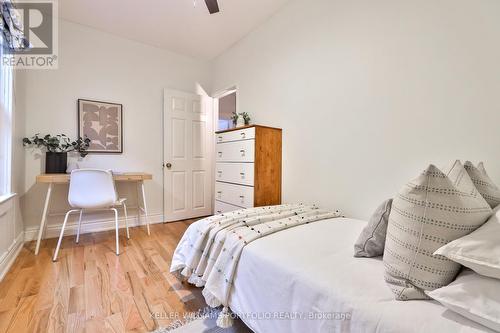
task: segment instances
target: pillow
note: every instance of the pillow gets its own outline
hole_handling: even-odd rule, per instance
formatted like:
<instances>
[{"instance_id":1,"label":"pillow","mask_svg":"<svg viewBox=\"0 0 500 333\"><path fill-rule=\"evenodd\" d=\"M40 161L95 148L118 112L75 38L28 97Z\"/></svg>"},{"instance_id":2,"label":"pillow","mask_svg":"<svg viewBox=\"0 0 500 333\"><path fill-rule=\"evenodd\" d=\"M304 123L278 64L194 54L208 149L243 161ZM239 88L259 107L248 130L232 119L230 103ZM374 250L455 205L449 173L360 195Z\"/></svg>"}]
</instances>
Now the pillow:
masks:
<instances>
[{"instance_id":1,"label":"pillow","mask_svg":"<svg viewBox=\"0 0 500 333\"><path fill-rule=\"evenodd\" d=\"M469 268L482 275L495 278L500 279L500 206L495 209L495 214L483 225L475 231L468 235L453 241L438 249L434 254L442 255L460 264Z\"/></svg>"},{"instance_id":2,"label":"pillow","mask_svg":"<svg viewBox=\"0 0 500 333\"><path fill-rule=\"evenodd\" d=\"M374 257L383 255L384 250L386 235L388 220L392 202L392 199L387 199L378 207L371 217L367 226L363 229L354 246L354 257Z\"/></svg>"},{"instance_id":3,"label":"pillow","mask_svg":"<svg viewBox=\"0 0 500 333\"><path fill-rule=\"evenodd\" d=\"M492 210L485 200L478 192L460 161L456 161L450 168L440 169L432 164L418 177L406 185L393 200L388 226L383 260L385 267L385 280L398 300L421 299L428 299L423 290L433 290L449 284L455 277L460 269L460 265L440 255L432 255L436 250L449 242L466 235L476 229L486 221L491 214Z\"/></svg>"},{"instance_id":4,"label":"pillow","mask_svg":"<svg viewBox=\"0 0 500 333\"><path fill-rule=\"evenodd\" d=\"M456 280L447 286L428 292L429 296L439 302L444 306L449 309L473 321L483 325L496 331L500 331L500 281L495 279L481 276L469 270L464 270L457 278Z\"/></svg>"},{"instance_id":5,"label":"pillow","mask_svg":"<svg viewBox=\"0 0 500 333\"><path fill-rule=\"evenodd\" d=\"M464 165L464 167L467 171L469 175L479 192L485 199L492 208L494 208L500 204L500 190L492 181L488 175L486 171L482 162L478 164L478 167L476 167L468 160Z\"/></svg>"}]
</instances>

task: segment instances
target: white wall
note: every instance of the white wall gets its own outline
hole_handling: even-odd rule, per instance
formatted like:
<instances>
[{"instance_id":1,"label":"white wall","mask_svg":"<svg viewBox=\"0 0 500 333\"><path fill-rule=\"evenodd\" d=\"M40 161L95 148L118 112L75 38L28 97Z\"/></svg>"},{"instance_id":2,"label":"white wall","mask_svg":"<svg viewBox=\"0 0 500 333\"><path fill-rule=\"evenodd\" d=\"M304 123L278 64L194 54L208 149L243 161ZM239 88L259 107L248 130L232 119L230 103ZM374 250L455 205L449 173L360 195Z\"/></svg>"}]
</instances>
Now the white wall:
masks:
<instances>
[{"instance_id":1,"label":"white wall","mask_svg":"<svg viewBox=\"0 0 500 333\"><path fill-rule=\"evenodd\" d=\"M69 22L60 21L59 32L59 70L31 70L20 73L17 103L26 111L25 135L65 133L71 137L77 136L77 99L82 98L123 103L124 139L124 154L90 155L78 163L82 167L110 168L119 171L142 171L152 173L155 180L145 183L150 214L157 220L161 220L162 208L162 130L163 88L170 88L194 92L198 82L207 89L211 79L210 64L175 54L171 52L124 39ZM35 185L35 178L44 168L44 160L37 151L27 150L26 155L26 168L24 176L24 194L22 198L22 208L26 228L31 235L37 230L47 185ZM50 224L60 224L67 206L67 186L57 186L49 219L49 235L59 228L50 228ZM136 205L136 192L134 186L119 186L118 191L130 198L132 207ZM111 215L90 217L94 219L109 219Z\"/></svg>"},{"instance_id":2,"label":"white wall","mask_svg":"<svg viewBox=\"0 0 500 333\"><path fill-rule=\"evenodd\" d=\"M269 21L215 60L213 91L237 84L239 89L239 112L248 112L256 123L282 127L284 143L283 178L284 202L300 201L317 202L325 206L341 208L347 215L366 218L382 200L393 195L408 179L414 177L430 162L441 164L453 159L484 160L493 179L500 184L500 156L497 151L500 144L500 42L500 2L495 0L443 0L439 1L363 0L293 0Z\"/></svg>"}]
</instances>

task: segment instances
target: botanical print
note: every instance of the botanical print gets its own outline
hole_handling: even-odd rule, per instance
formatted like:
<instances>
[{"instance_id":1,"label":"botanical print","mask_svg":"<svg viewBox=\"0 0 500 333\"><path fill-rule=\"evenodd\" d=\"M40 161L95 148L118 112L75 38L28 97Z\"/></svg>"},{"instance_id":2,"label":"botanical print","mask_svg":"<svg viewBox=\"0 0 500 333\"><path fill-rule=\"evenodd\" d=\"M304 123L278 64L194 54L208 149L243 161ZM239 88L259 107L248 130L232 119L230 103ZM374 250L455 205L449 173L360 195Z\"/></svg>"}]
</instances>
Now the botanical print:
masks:
<instances>
[{"instance_id":1,"label":"botanical print","mask_svg":"<svg viewBox=\"0 0 500 333\"><path fill-rule=\"evenodd\" d=\"M122 134L122 105L118 104L95 101L85 100L78 100L79 134L80 136L89 138L91 141L88 151L92 152L121 153L123 151Z\"/></svg>"}]
</instances>

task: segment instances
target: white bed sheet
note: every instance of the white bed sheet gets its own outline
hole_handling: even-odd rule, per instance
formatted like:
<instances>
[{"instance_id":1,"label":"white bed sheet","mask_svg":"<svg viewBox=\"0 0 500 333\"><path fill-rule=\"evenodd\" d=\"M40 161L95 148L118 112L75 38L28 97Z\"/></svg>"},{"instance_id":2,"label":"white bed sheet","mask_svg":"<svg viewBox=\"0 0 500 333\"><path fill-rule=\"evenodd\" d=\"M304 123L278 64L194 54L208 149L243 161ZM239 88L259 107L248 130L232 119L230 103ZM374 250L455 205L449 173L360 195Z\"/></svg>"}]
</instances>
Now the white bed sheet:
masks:
<instances>
[{"instance_id":1,"label":"white bed sheet","mask_svg":"<svg viewBox=\"0 0 500 333\"><path fill-rule=\"evenodd\" d=\"M232 310L240 314L242 319L253 331L261 333L357 332L493 332L488 329L450 311L434 301L396 301L383 279L383 264L380 258L353 258L353 245L366 222L357 220L343 218L326 220L286 230L253 242L244 248L236 273L233 290L229 304ZM336 312L337 320L326 317L316 319L286 319L290 316L307 315L310 313L334 316ZM348 319L337 319L343 314L350 317ZM285 319L266 319L271 316Z\"/></svg>"}]
</instances>

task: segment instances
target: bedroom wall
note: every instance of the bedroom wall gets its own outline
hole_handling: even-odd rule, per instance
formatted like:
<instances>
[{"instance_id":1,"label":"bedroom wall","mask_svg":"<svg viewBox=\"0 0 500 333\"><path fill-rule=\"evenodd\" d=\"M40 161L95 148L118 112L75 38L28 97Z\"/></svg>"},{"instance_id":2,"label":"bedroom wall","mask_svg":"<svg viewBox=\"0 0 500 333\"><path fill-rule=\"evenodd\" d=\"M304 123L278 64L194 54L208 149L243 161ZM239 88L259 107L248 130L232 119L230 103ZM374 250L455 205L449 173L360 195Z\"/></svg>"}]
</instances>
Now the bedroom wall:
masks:
<instances>
[{"instance_id":1,"label":"bedroom wall","mask_svg":"<svg viewBox=\"0 0 500 333\"><path fill-rule=\"evenodd\" d=\"M500 121L500 22L497 14L500 10L500 2L495 0L443 0L439 1L363 0L293 0L271 19L214 61L214 92L237 84L240 112L249 112L254 122L283 128L283 192L285 202L303 201L316 202L324 206L341 208L348 216L367 218L382 200L393 195L406 181L415 176L431 162L440 165L454 159L484 160L493 180L500 184L499 126Z\"/></svg>"},{"instance_id":2,"label":"bedroom wall","mask_svg":"<svg viewBox=\"0 0 500 333\"><path fill-rule=\"evenodd\" d=\"M60 20L59 33L59 70L35 70L20 72L16 103L25 109L26 115L24 136L38 133L64 133L72 137L77 136L77 98L83 98L123 103L124 137L124 154L90 155L77 163L81 166L108 168L118 171L142 171L152 173L154 180L146 183L147 200L152 220L158 222L162 221L163 194L162 189L162 132L163 88L169 88L195 92L198 83L207 90L211 80L210 64L139 43L121 38L70 22ZM33 238L38 227L47 185L35 184L35 178L43 169L44 158L37 151L27 150L25 154L26 166L24 173L24 193L21 198L22 208L28 239ZM58 185L55 189L49 219L49 236L55 236L60 227L53 227L62 223L63 215L67 209L67 186ZM129 206L136 206L136 193L134 185L118 187L120 194L129 197ZM105 213L88 217L87 221L104 222L111 220L112 215ZM98 230L103 224L86 223L87 230ZM136 215L135 211L131 210L131 215Z\"/></svg>"}]
</instances>

